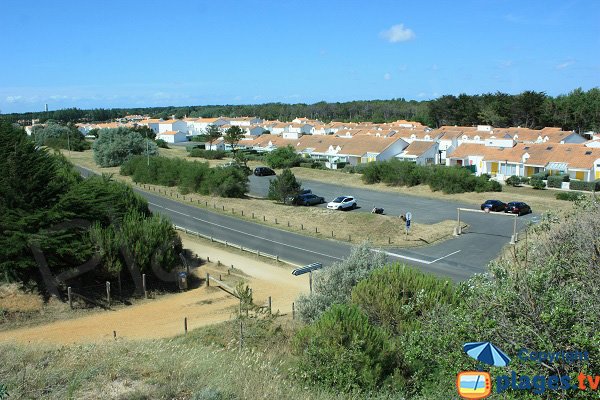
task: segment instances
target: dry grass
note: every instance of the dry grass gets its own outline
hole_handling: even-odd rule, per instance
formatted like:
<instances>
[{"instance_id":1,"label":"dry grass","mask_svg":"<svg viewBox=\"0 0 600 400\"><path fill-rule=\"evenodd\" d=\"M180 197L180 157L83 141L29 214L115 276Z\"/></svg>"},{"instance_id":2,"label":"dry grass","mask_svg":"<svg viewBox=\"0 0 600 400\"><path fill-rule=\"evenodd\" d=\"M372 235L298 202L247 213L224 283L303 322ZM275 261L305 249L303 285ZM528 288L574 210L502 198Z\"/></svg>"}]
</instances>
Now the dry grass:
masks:
<instances>
[{"instance_id":1,"label":"dry grass","mask_svg":"<svg viewBox=\"0 0 600 400\"><path fill-rule=\"evenodd\" d=\"M237 322L228 323L207 331L199 330L191 332L187 335L169 339L134 341L120 340L94 344L55 346L32 344L26 345L0 344L0 382L6 386L12 398L61 399L71 398L84 399L252 399L357 399L365 396L328 393L315 387L304 385L290 368L290 356L279 349L287 346L294 329L287 326L285 321L276 320L273 325L261 326L251 323L246 326L247 346L252 342L264 340L275 345L266 350L259 346L237 351ZM380 400L400 397L380 395ZM217 342L214 346L206 342Z\"/></svg>"},{"instance_id":2,"label":"dry grass","mask_svg":"<svg viewBox=\"0 0 600 400\"><path fill-rule=\"evenodd\" d=\"M39 294L25 291L17 284L7 284L0 286L0 309L9 312L29 313L33 312L37 312L42 309L44 302Z\"/></svg>"},{"instance_id":3,"label":"dry grass","mask_svg":"<svg viewBox=\"0 0 600 400\"><path fill-rule=\"evenodd\" d=\"M339 240L357 243L367 240L378 246L413 247L440 241L451 237L454 225L449 219L436 224L412 224L410 234L405 236L403 223L396 217L359 212L344 212L315 207L293 207L280 204L268 200L252 199L223 198L196 194L180 195L176 189L158 185L136 185L140 189L165 196L177 201L244 219L257 223L318 238ZM72 162L100 173L104 172L115 173L114 178L133 185L132 178L118 175L118 168L100 168L94 164L91 151L65 154ZM349 175L335 172L330 172L345 177Z\"/></svg>"}]
</instances>

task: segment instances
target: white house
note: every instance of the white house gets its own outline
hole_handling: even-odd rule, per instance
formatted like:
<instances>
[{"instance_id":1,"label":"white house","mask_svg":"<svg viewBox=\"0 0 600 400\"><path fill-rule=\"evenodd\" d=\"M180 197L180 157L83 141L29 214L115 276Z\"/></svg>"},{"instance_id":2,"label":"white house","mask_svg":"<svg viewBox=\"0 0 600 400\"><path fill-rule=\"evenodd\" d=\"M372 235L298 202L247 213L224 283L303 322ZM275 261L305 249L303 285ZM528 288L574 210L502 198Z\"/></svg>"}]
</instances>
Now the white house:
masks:
<instances>
[{"instance_id":1,"label":"white house","mask_svg":"<svg viewBox=\"0 0 600 400\"><path fill-rule=\"evenodd\" d=\"M158 134L165 132L178 131L184 133L184 134L188 132L187 125L186 121L180 120L176 120L170 119L172 120L160 121L158 124Z\"/></svg>"},{"instance_id":2,"label":"white house","mask_svg":"<svg viewBox=\"0 0 600 400\"><path fill-rule=\"evenodd\" d=\"M439 164L439 156L438 152L439 146L437 142L431 141L413 141L399 154L394 157L404 161L411 161L421 165Z\"/></svg>"},{"instance_id":3,"label":"white house","mask_svg":"<svg viewBox=\"0 0 600 400\"><path fill-rule=\"evenodd\" d=\"M157 135L156 139L161 139L168 143L173 143L186 142L187 138L185 132L179 131L165 131L158 134Z\"/></svg>"}]
</instances>

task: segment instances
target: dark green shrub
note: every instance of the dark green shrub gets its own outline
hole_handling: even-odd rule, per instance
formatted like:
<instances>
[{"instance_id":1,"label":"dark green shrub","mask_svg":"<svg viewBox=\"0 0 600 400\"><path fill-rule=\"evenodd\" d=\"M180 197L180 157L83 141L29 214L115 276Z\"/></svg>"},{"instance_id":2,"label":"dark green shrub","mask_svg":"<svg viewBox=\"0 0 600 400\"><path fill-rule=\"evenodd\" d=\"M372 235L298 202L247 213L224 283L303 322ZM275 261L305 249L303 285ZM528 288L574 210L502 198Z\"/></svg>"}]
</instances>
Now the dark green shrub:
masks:
<instances>
[{"instance_id":1,"label":"dark green shrub","mask_svg":"<svg viewBox=\"0 0 600 400\"><path fill-rule=\"evenodd\" d=\"M547 181L547 187L552 188L561 188L562 186L562 182L564 182L564 178L563 175L555 175L553 176L548 176ZM569 175L564 175L567 176Z\"/></svg>"},{"instance_id":2,"label":"dark green shrub","mask_svg":"<svg viewBox=\"0 0 600 400\"><path fill-rule=\"evenodd\" d=\"M192 148L189 155L191 157L197 157L207 159L223 159L225 156L225 152L221 150L208 150L196 148Z\"/></svg>"},{"instance_id":3,"label":"dark green shrub","mask_svg":"<svg viewBox=\"0 0 600 400\"><path fill-rule=\"evenodd\" d=\"M541 190L546 188L546 184L542 179L537 176L532 176L530 180L530 184L532 187L532 188Z\"/></svg>"},{"instance_id":4,"label":"dark green shrub","mask_svg":"<svg viewBox=\"0 0 600 400\"><path fill-rule=\"evenodd\" d=\"M297 181L294 175L290 169L286 167L281 174L270 181L268 195L269 199L284 203L288 197L297 195L301 188L301 182Z\"/></svg>"},{"instance_id":5,"label":"dark green shrub","mask_svg":"<svg viewBox=\"0 0 600 400\"><path fill-rule=\"evenodd\" d=\"M299 165L299 167L307 168L311 168L312 170L314 163L312 162L301 162Z\"/></svg>"},{"instance_id":6,"label":"dark green shrub","mask_svg":"<svg viewBox=\"0 0 600 400\"><path fill-rule=\"evenodd\" d=\"M302 158L295 150L291 145L287 145L289 146L278 148L264 156L265 162L272 168L291 168L299 165L302 160Z\"/></svg>"},{"instance_id":7,"label":"dark green shrub","mask_svg":"<svg viewBox=\"0 0 600 400\"><path fill-rule=\"evenodd\" d=\"M400 363L398 353L395 344L385 330L369 323L368 317L356 306L350 305L335 304L321 316L317 321L299 331L294 340L294 348L300 356L298 368L309 382L324 385L329 388L345 392L358 391L370 391L378 388Z\"/></svg>"},{"instance_id":8,"label":"dark green shrub","mask_svg":"<svg viewBox=\"0 0 600 400\"><path fill-rule=\"evenodd\" d=\"M383 167L381 162L372 162L364 165L362 172L363 174L362 178L363 182L368 184L372 184L381 182L384 167Z\"/></svg>"},{"instance_id":9,"label":"dark green shrub","mask_svg":"<svg viewBox=\"0 0 600 400\"><path fill-rule=\"evenodd\" d=\"M489 179L487 176L483 175L476 178L475 191L479 193L484 192L502 192L502 185L498 181Z\"/></svg>"},{"instance_id":10,"label":"dark green shrub","mask_svg":"<svg viewBox=\"0 0 600 400\"><path fill-rule=\"evenodd\" d=\"M458 297L451 282L397 263L373 271L368 278L361 281L355 286L352 292L352 302L360 307L368 316L370 322L386 328L390 333L395 334L418 328L420 323L419 317L439 305L446 304L454 304L458 302Z\"/></svg>"},{"instance_id":11,"label":"dark green shrub","mask_svg":"<svg viewBox=\"0 0 600 400\"><path fill-rule=\"evenodd\" d=\"M575 192L560 192L555 195L556 199L561 200L572 201L576 201L582 199L584 196L584 194Z\"/></svg>"},{"instance_id":12,"label":"dark green shrub","mask_svg":"<svg viewBox=\"0 0 600 400\"><path fill-rule=\"evenodd\" d=\"M346 173L351 173L351 174L355 173L355 167L351 165L347 165L341 170Z\"/></svg>"},{"instance_id":13,"label":"dark green shrub","mask_svg":"<svg viewBox=\"0 0 600 400\"><path fill-rule=\"evenodd\" d=\"M592 182L588 182L576 180L572 180L570 183L570 189L574 190L593 191L599 191L600 189L600 180L597 180Z\"/></svg>"},{"instance_id":14,"label":"dark green shrub","mask_svg":"<svg viewBox=\"0 0 600 400\"><path fill-rule=\"evenodd\" d=\"M155 142L158 147L161 148L169 149L169 147L166 141L162 139L157 139Z\"/></svg>"},{"instance_id":15,"label":"dark green shrub","mask_svg":"<svg viewBox=\"0 0 600 400\"><path fill-rule=\"evenodd\" d=\"M521 182L521 178L519 176L513 175L506 179L506 184L515 187L520 186Z\"/></svg>"}]
</instances>

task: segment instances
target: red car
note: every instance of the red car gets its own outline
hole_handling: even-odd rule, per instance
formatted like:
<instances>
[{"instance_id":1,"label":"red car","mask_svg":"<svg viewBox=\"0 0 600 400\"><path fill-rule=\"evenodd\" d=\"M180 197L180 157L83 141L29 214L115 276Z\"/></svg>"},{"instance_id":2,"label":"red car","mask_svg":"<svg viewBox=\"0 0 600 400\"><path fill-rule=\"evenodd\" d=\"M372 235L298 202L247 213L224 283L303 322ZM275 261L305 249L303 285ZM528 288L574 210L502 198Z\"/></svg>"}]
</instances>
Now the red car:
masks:
<instances>
[{"instance_id":1,"label":"red car","mask_svg":"<svg viewBox=\"0 0 600 400\"><path fill-rule=\"evenodd\" d=\"M532 210L530 206L523 202L510 202L506 205L505 212L506 213L511 213L521 215L532 213Z\"/></svg>"}]
</instances>

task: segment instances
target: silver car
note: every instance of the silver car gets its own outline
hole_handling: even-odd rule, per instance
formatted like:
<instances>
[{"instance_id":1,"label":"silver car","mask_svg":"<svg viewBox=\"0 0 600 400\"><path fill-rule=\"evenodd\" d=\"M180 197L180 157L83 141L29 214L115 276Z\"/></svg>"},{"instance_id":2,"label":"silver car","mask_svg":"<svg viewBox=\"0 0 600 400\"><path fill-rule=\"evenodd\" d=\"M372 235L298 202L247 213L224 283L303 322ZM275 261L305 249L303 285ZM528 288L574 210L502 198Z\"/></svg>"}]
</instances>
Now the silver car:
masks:
<instances>
[{"instance_id":1,"label":"silver car","mask_svg":"<svg viewBox=\"0 0 600 400\"><path fill-rule=\"evenodd\" d=\"M342 210L349 209L356 209L357 205L356 199L352 196L341 196L336 198L327 204L328 209Z\"/></svg>"}]
</instances>

